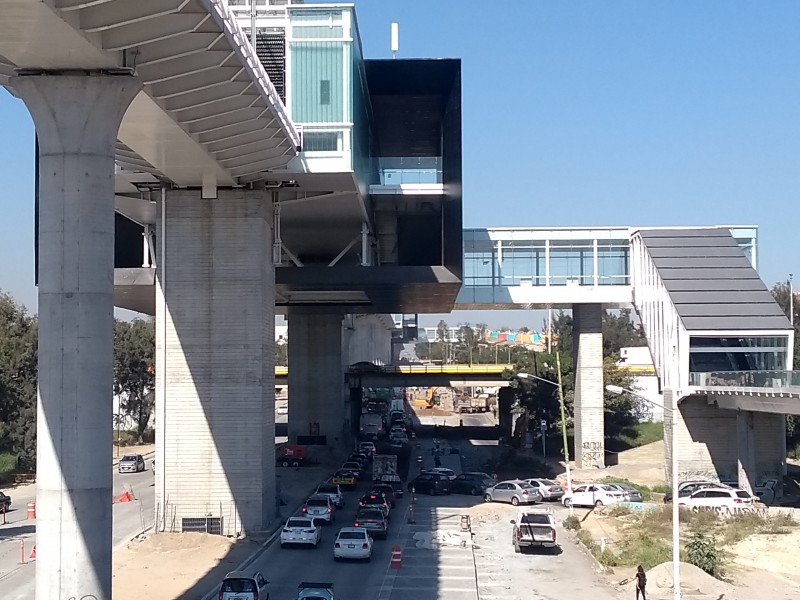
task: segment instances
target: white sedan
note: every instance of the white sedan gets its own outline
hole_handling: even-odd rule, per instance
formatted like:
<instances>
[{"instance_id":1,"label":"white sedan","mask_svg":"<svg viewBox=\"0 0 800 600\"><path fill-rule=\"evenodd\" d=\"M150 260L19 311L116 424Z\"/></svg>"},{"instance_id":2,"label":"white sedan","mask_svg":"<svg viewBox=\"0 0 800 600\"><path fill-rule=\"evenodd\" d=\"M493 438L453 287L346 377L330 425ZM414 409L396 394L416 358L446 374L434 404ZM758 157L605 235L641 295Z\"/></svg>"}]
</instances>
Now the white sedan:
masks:
<instances>
[{"instance_id":1,"label":"white sedan","mask_svg":"<svg viewBox=\"0 0 800 600\"><path fill-rule=\"evenodd\" d=\"M435 467L437 468L427 469L427 472L440 474L452 481L456 480L457 474L452 470L447 468L439 467Z\"/></svg>"},{"instance_id":2,"label":"white sedan","mask_svg":"<svg viewBox=\"0 0 800 600\"><path fill-rule=\"evenodd\" d=\"M360 559L370 561L373 550L373 541L367 530L363 528L351 527L345 527L340 530L336 538L334 545L334 560L347 559Z\"/></svg>"},{"instance_id":3,"label":"white sedan","mask_svg":"<svg viewBox=\"0 0 800 600\"><path fill-rule=\"evenodd\" d=\"M601 484L588 484L575 487L571 493L567 492L562 499L562 503L566 506L575 506L600 507L618 503L624 501L624 493L621 491L609 485Z\"/></svg>"},{"instance_id":4,"label":"white sedan","mask_svg":"<svg viewBox=\"0 0 800 600\"><path fill-rule=\"evenodd\" d=\"M713 488L712 487L699 489L687 497L679 498L678 502L679 506L693 509L703 508L716 509L724 511L729 511L732 509L749 509L753 507L753 497L745 491L737 489L731 489Z\"/></svg>"},{"instance_id":5,"label":"white sedan","mask_svg":"<svg viewBox=\"0 0 800 600\"><path fill-rule=\"evenodd\" d=\"M322 533L321 527L317 520L306 517L290 517L281 532L280 539L280 543L281 547L293 544L311 545L316 548L321 539Z\"/></svg>"}]
</instances>

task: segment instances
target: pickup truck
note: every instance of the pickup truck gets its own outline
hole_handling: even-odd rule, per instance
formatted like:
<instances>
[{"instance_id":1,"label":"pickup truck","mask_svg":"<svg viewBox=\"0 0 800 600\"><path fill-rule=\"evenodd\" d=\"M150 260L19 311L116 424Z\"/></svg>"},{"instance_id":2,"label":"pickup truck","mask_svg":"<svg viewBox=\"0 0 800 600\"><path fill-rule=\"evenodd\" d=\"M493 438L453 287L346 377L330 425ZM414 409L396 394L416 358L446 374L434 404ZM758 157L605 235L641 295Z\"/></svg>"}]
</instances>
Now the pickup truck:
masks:
<instances>
[{"instance_id":1,"label":"pickup truck","mask_svg":"<svg viewBox=\"0 0 800 600\"><path fill-rule=\"evenodd\" d=\"M553 548L557 547L557 536L555 520L551 512L520 510L516 519L510 521L513 525L512 542L516 553L520 553L524 547L538 547Z\"/></svg>"}]
</instances>

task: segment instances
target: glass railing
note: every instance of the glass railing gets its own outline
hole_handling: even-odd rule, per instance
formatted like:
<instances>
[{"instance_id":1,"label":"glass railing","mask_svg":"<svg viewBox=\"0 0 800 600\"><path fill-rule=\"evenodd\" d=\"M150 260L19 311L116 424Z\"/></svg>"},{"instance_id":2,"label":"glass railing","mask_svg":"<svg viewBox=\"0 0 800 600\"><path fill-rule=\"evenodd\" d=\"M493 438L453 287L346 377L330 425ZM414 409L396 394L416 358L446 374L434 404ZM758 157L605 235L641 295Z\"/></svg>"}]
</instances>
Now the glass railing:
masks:
<instances>
[{"instance_id":1,"label":"glass railing","mask_svg":"<svg viewBox=\"0 0 800 600\"><path fill-rule=\"evenodd\" d=\"M800 371L721 371L708 373L695 372L689 374L689 385L703 387L724 387L781 388L800 388Z\"/></svg>"},{"instance_id":2,"label":"glass railing","mask_svg":"<svg viewBox=\"0 0 800 600\"><path fill-rule=\"evenodd\" d=\"M437 184L442 183L442 157L382 157L378 159L380 185L423 184Z\"/></svg>"}]
</instances>

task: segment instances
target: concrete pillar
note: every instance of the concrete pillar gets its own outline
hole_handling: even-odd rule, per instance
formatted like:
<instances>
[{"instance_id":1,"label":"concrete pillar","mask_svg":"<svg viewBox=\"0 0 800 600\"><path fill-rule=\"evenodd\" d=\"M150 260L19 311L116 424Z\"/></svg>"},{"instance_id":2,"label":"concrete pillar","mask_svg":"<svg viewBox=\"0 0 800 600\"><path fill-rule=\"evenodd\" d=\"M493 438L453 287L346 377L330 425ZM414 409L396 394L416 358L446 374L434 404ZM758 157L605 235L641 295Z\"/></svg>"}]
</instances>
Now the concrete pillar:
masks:
<instances>
[{"instance_id":1,"label":"concrete pillar","mask_svg":"<svg viewBox=\"0 0 800 600\"><path fill-rule=\"evenodd\" d=\"M303 441L304 436L325 436L325 446L334 447L343 444L346 439L345 389L342 356L342 314L318 313L290 308L288 316L289 344L289 403L288 430L290 442Z\"/></svg>"},{"instance_id":2,"label":"concrete pillar","mask_svg":"<svg viewBox=\"0 0 800 600\"><path fill-rule=\"evenodd\" d=\"M753 413L750 411L737 411L736 417L737 447L738 458L737 462L738 482L740 488L752 494L756 483L755 437L754 434Z\"/></svg>"},{"instance_id":3,"label":"concrete pillar","mask_svg":"<svg viewBox=\"0 0 800 600\"><path fill-rule=\"evenodd\" d=\"M577 468L604 467L605 463L604 448L604 398L603 367L602 306L598 304L573 305L573 347L575 370L574 426L575 438L575 460Z\"/></svg>"},{"instance_id":4,"label":"concrete pillar","mask_svg":"<svg viewBox=\"0 0 800 600\"><path fill-rule=\"evenodd\" d=\"M272 212L264 190L218 190L218 199L202 199L199 190L171 190L164 193L158 207L157 253L156 402L157 455L156 490L157 529L164 532L186 530L209 515L226 535L263 531L275 516L274 373L274 268L270 259Z\"/></svg>"},{"instance_id":5,"label":"concrete pillar","mask_svg":"<svg viewBox=\"0 0 800 600\"><path fill-rule=\"evenodd\" d=\"M40 75L13 77L11 85L31 112L38 134L39 156L39 316L37 444L37 525L36 599L91 597L100 600L111 599L112 481L113 283L114 225L114 157L116 136L123 115L142 85L129 76L66 76Z\"/></svg>"}]
</instances>

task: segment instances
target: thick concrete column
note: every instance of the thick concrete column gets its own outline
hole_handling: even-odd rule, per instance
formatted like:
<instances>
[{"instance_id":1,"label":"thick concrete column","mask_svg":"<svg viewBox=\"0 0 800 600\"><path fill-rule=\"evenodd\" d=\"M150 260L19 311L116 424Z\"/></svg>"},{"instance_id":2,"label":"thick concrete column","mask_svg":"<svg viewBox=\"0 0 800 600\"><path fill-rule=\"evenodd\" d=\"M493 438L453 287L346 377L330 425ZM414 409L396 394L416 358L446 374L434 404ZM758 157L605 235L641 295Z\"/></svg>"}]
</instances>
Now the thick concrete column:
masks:
<instances>
[{"instance_id":1,"label":"thick concrete column","mask_svg":"<svg viewBox=\"0 0 800 600\"><path fill-rule=\"evenodd\" d=\"M738 480L740 488L752 494L756 483L755 435L754 434L753 413L749 411L737 411L736 417L737 445L737 451L738 455L737 466Z\"/></svg>"},{"instance_id":2,"label":"thick concrete column","mask_svg":"<svg viewBox=\"0 0 800 600\"><path fill-rule=\"evenodd\" d=\"M13 77L11 85L29 109L38 132L39 162L39 317L37 443L37 525L36 599L71 598L111 599L112 482L113 282L114 224L114 148L119 125L128 106L142 85L129 76L66 76L40 75Z\"/></svg>"},{"instance_id":3,"label":"thick concrete column","mask_svg":"<svg viewBox=\"0 0 800 600\"><path fill-rule=\"evenodd\" d=\"M310 312L290 309L288 314L289 346L289 403L288 430L290 442L296 442L306 436L325 436L325 446L334 447L342 444L347 440L345 422L347 418L344 399L345 391L342 357L342 315Z\"/></svg>"},{"instance_id":4,"label":"thick concrete column","mask_svg":"<svg viewBox=\"0 0 800 600\"><path fill-rule=\"evenodd\" d=\"M575 460L577 468L604 467L605 463L604 448L604 399L603 366L602 306L598 304L573 305L573 341L575 384L574 413L575 449Z\"/></svg>"},{"instance_id":5,"label":"thick concrete column","mask_svg":"<svg viewBox=\"0 0 800 600\"><path fill-rule=\"evenodd\" d=\"M156 486L157 528L162 531L188 530L192 519L221 518L222 534L251 533L264 530L275 516L274 377L274 271L271 258L271 206L263 190L218 190L218 199L202 199L199 191L169 190L159 202L157 241L156 415L157 463Z\"/></svg>"}]
</instances>

